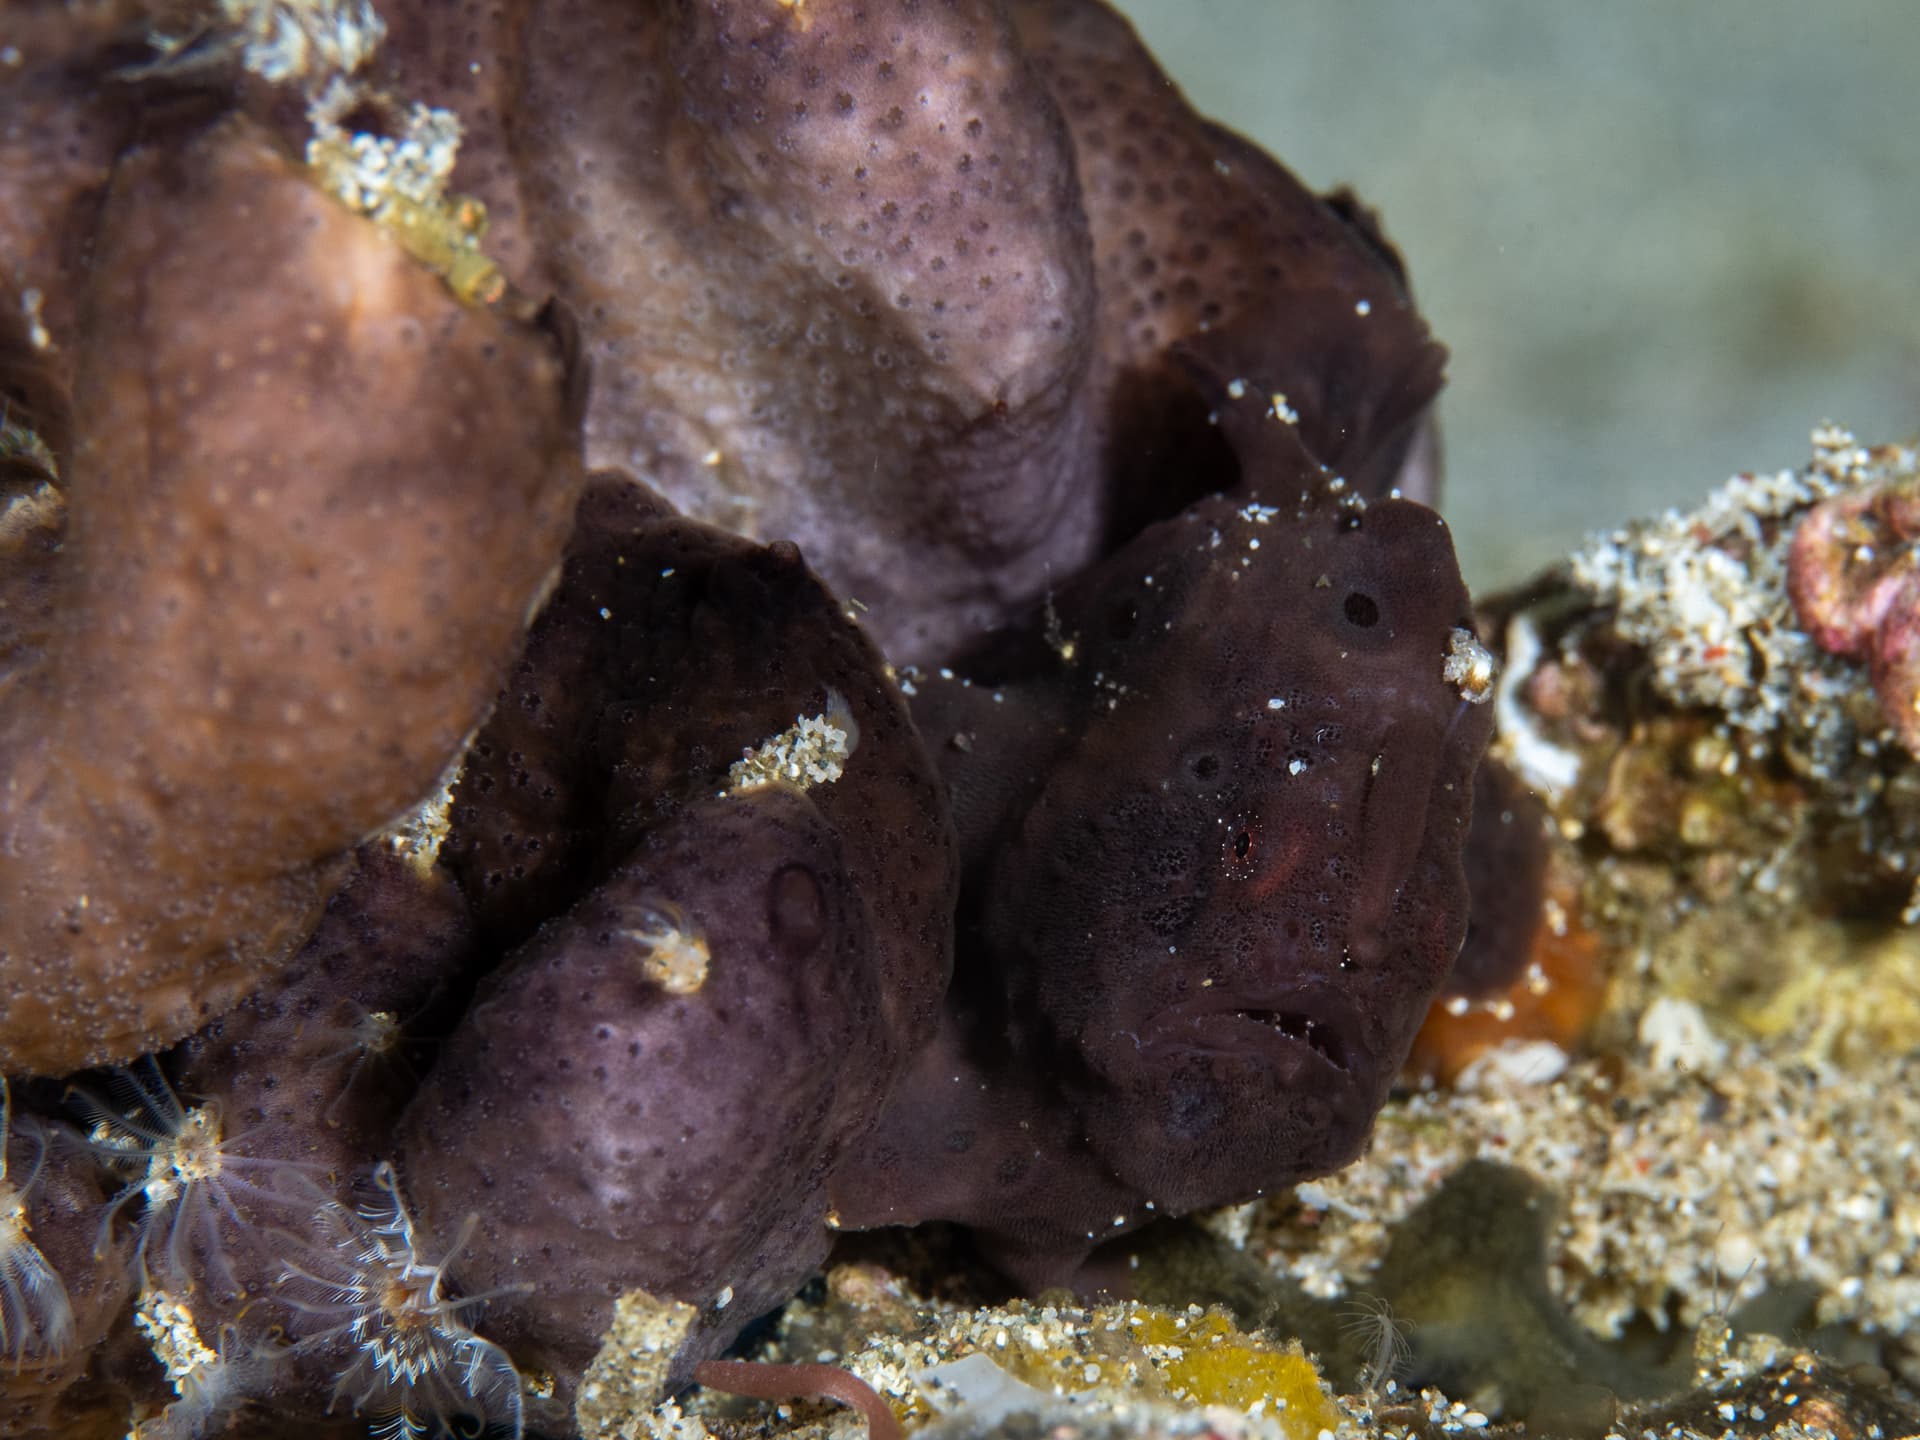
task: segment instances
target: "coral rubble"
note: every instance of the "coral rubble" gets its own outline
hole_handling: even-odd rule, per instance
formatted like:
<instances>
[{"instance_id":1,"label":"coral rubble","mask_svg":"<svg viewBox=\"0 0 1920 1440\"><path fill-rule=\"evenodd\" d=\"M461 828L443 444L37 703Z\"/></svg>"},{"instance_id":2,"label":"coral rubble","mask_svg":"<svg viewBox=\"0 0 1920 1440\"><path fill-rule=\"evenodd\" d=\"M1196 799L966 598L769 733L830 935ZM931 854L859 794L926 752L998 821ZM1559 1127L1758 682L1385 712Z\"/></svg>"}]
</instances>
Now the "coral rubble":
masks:
<instances>
[{"instance_id":1,"label":"coral rubble","mask_svg":"<svg viewBox=\"0 0 1920 1440\"><path fill-rule=\"evenodd\" d=\"M1919 462L1910 446L1866 447L1833 426L1815 432L1813 460L1801 470L1735 477L1700 504L1596 538L1557 576L1512 602L1491 602L1509 654L1494 752L1544 797L1563 890L1556 928L1591 933L1607 952L1636 957L1615 975L1602 1026L1624 1043L1653 999L1672 995L1753 1036L1797 1028L1812 974L1828 1005L1853 1004L1846 1023L1826 1028L1824 1042L1868 1054L1913 1043L1909 947L1899 937L1920 878L1920 767L1904 742L1889 671L1870 658L1872 617L1895 649L1908 618L1896 600L1899 561L1878 562L1865 536L1843 552L1832 539L1843 515L1863 516L1910 488ZM1890 563L1894 588L1842 626L1843 600Z\"/></svg>"}]
</instances>

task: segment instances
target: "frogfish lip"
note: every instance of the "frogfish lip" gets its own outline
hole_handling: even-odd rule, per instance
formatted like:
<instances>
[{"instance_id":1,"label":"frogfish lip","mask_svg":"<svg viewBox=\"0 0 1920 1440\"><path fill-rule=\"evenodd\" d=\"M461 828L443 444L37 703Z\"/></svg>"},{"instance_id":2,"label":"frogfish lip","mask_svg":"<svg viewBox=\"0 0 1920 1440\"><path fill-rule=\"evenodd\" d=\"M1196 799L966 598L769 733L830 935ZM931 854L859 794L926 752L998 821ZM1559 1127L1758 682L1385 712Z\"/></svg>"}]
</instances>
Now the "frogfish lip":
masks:
<instances>
[{"instance_id":1,"label":"frogfish lip","mask_svg":"<svg viewBox=\"0 0 1920 1440\"><path fill-rule=\"evenodd\" d=\"M1158 1013L1140 1035L1140 1050L1172 1057L1214 1057L1263 1060L1286 1083L1308 1082L1324 1086L1370 1086L1374 1062L1360 1040L1365 1028L1353 1005L1324 991L1303 989L1265 994L1239 994L1221 990L1170 1005Z\"/></svg>"}]
</instances>

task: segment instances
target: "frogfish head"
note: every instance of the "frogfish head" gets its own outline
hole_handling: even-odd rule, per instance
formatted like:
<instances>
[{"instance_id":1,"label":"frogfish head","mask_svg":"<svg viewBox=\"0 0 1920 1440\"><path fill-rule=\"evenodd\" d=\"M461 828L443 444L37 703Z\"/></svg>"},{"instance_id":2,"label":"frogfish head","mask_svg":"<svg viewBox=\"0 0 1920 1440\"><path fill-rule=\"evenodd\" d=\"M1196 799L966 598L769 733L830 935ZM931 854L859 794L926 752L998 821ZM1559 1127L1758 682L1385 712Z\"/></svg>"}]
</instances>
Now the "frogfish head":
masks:
<instances>
[{"instance_id":1,"label":"frogfish head","mask_svg":"<svg viewBox=\"0 0 1920 1440\"><path fill-rule=\"evenodd\" d=\"M1398 499L1363 506L1324 484L1282 507L1215 498L1148 530L1064 600L1062 617L1083 639L1084 723L996 867L1008 932L995 937L1026 990L1008 1002L1060 1055L1060 1072L1084 1113L1086 1136L1108 1166L1164 1213L1229 1202L1338 1168L1356 1156L1463 937L1468 903L1462 860L1475 768L1489 736L1490 715L1443 674L1456 632L1469 626L1467 597L1444 523L1424 506Z\"/></svg>"}]
</instances>

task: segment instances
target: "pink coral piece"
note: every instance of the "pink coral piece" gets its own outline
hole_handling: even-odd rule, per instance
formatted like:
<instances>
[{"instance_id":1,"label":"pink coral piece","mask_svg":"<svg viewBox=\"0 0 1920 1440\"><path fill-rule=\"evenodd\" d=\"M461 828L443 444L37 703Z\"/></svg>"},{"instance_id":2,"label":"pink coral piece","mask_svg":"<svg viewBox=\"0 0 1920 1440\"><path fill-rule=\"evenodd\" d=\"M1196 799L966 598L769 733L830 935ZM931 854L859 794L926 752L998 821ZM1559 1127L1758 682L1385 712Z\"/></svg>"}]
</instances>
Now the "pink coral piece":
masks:
<instances>
[{"instance_id":1,"label":"pink coral piece","mask_svg":"<svg viewBox=\"0 0 1920 1440\"><path fill-rule=\"evenodd\" d=\"M1865 488L1823 501L1808 513L1794 534L1790 550L1788 588L1800 623L1828 653L1867 661L1874 691L1887 725L1908 750L1920 755L1920 573L1912 543L1920 533L1920 497L1909 483Z\"/></svg>"}]
</instances>

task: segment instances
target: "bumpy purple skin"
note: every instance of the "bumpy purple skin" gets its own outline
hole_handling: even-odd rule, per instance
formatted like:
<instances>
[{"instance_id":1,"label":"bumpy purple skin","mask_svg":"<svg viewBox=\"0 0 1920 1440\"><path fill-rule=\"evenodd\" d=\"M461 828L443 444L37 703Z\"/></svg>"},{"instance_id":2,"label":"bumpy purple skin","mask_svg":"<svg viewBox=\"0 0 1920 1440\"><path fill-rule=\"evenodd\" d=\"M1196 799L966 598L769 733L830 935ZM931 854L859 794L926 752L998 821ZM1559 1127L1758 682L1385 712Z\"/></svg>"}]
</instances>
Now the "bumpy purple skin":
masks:
<instances>
[{"instance_id":1,"label":"bumpy purple skin","mask_svg":"<svg viewBox=\"0 0 1920 1440\"><path fill-rule=\"evenodd\" d=\"M464 1282L474 1289L529 1284L492 1304L488 1332L552 1371L568 1391L595 1353L619 1295L636 1289L703 1308L700 1330L677 1359L682 1369L724 1347L746 1322L789 1297L830 1248L825 1181L869 1125L899 1049L884 1009L872 924L839 839L808 795L780 786L691 804L679 818L648 830L633 852L568 916L549 925L484 989L401 1123L406 1183L427 1229L451 1235L470 1211L481 1217L460 1262ZM671 993L645 967L654 946L642 936L667 914L708 947L709 973L690 993Z\"/></svg>"},{"instance_id":2,"label":"bumpy purple skin","mask_svg":"<svg viewBox=\"0 0 1920 1440\"><path fill-rule=\"evenodd\" d=\"M283 1415L316 1416L335 1403L334 1384L352 1358L345 1338L274 1353L274 1346L255 1348L264 1325L293 1333L302 1318L288 1303L284 1273L309 1245L313 1210L330 1199L359 1200L354 1188L394 1146L394 1123L425 1059L423 1040L443 1035L464 1006L471 983L461 975L473 940L465 906L448 875L419 868L382 840L358 848L351 877L287 968L285 979L198 1032L172 1052L170 1078L183 1106L216 1105L240 1186L231 1193L244 1224L222 1215L213 1234L197 1229L191 1236L188 1273L164 1281L192 1293L196 1321L211 1345L228 1326L239 1342L231 1358L259 1357L231 1403L250 1399ZM391 1047L367 1048L373 1016L390 1015L397 1026Z\"/></svg>"},{"instance_id":3,"label":"bumpy purple skin","mask_svg":"<svg viewBox=\"0 0 1920 1440\"><path fill-rule=\"evenodd\" d=\"M327 909L315 933L291 962L286 983L264 990L181 1045L176 1066L184 1099L211 1099L221 1105L228 1134L245 1134L247 1154L341 1176L363 1171L388 1152L398 1104L415 1078L424 1039L442 1034L458 1013L469 984L460 974L473 938L463 901L444 871L420 869L381 840L356 852L354 873ZM392 1019L391 1045L383 1044L381 1016Z\"/></svg>"},{"instance_id":4,"label":"bumpy purple skin","mask_svg":"<svg viewBox=\"0 0 1920 1440\"><path fill-rule=\"evenodd\" d=\"M456 1274L469 1291L530 1279L533 1292L496 1300L483 1328L561 1382L552 1427L619 1291L637 1286L709 1307L681 1368L792 1291L823 1251L826 1186L848 1225L956 1218L1031 1287L1074 1277L1096 1242L1161 1214L1236 1199L1341 1165L1356 1149L1461 934L1467 780L1488 724L1439 680L1446 633L1467 611L1445 530L1421 507L1384 501L1355 518L1326 488L1329 469L1366 497L1432 482L1430 409L1444 363L1373 220L1348 197L1316 198L1278 164L1191 112L1120 18L1093 0L814 0L794 7L726 0L479 0L382 7L393 29L369 82L460 113L467 133L453 187L488 204L491 248L522 298L556 295L576 312L597 376L583 431L591 458L644 476L699 520L610 475L585 499L564 575L466 764L446 855L483 941L425 1030L448 1037L396 1141L346 1049L312 1050L339 1002L410 1012L458 957L460 917L383 880L340 897L313 944L326 958L198 1037L180 1058L192 1096L220 1098L274 1155L327 1159L337 1183L384 1148L397 1155L432 1256L480 1215ZM0 118L31 206L0 226L5 293L42 287L56 334L84 295L85 255L60 251L123 140L137 82L96 83L147 52L118 20L82 66ZM810 791L715 799L732 759L826 702L844 695L862 732L845 777ZM892 661L941 659L1063 584L1054 618L969 656L974 688L922 682L917 719L941 752L942 777L851 602ZM630 921L672 900L714 954L706 986L677 998L644 980ZM303 141L299 105L214 70L165 82L211 112L239 108ZM269 1398L283 1413L312 1417L341 1358L308 1351ZM958 879L954 819L967 865L962 970L946 1002ZM478 1005L456 1024L466 985L498 963ZM32 619L32 574L0 606ZM861 1138L917 1053L879 1136ZM30 407L64 457L58 408ZM1278 392L1298 425L1263 413Z\"/></svg>"},{"instance_id":5,"label":"bumpy purple skin","mask_svg":"<svg viewBox=\"0 0 1920 1440\"><path fill-rule=\"evenodd\" d=\"M763 539L793 539L836 592L867 604L866 623L895 663L938 661L979 631L1006 623L1148 519L1166 516L1222 485L1201 405L1168 357L1181 339L1243 322L1272 338L1276 373L1322 458L1370 487L1397 468L1438 385L1443 353L1408 300L1395 255L1349 198L1323 201L1258 149L1194 114L1120 16L1090 0L895 0L791 6L723 0L644 5L598 0L508 0L399 14L381 57L395 92L454 108L467 124L455 186L488 202L491 250L530 293L556 293L580 315L596 379L586 426L588 463L640 475L686 512ZM490 48L504 63L471 67Z\"/></svg>"},{"instance_id":6,"label":"bumpy purple skin","mask_svg":"<svg viewBox=\"0 0 1920 1440\"><path fill-rule=\"evenodd\" d=\"M426 1231L446 1241L472 1211L481 1221L460 1269L474 1289L536 1280L534 1293L498 1300L489 1329L551 1370L566 1391L592 1357L618 1295L634 1288L704 1306L732 1287L679 1359L682 1369L723 1347L740 1326L788 1296L826 1253L825 1182L934 1029L949 975L959 862L939 775L878 652L790 545L762 546L675 514L642 486L605 476L584 497L563 575L459 781L446 853L488 937L508 944L566 905L504 968L450 1040L402 1126L403 1176ZM859 733L839 779L800 792L779 787L720 798L733 763L803 717L828 711L840 700ZM667 996L642 971L646 912L678 917L710 947L713 973L695 994Z\"/></svg>"},{"instance_id":7,"label":"bumpy purple skin","mask_svg":"<svg viewBox=\"0 0 1920 1440\"><path fill-rule=\"evenodd\" d=\"M1056 633L1074 653L992 686L930 685L915 713L944 756L966 845L960 951L949 1023L858 1161L835 1178L835 1201L849 1225L953 1219L977 1228L997 1261L1028 1287L1068 1281L1098 1242L1156 1217L1243 1199L1341 1167L1356 1155L1462 938L1468 901L1461 861L1476 767L1491 721L1441 677L1451 629L1467 624L1468 603L1443 521L1424 506L1398 499L1358 508L1304 477L1296 434L1250 397L1222 417L1256 495L1208 499L1144 534L1060 597Z\"/></svg>"},{"instance_id":8,"label":"bumpy purple skin","mask_svg":"<svg viewBox=\"0 0 1920 1440\"><path fill-rule=\"evenodd\" d=\"M1109 538L1128 539L1144 520L1164 517L1233 483L1236 460L1206 419L1213 402L1190 385L1178 349L1202 336L1217 349L1228 334L1260 365L1267 394L1282 392L1300 417L1299 436L1315 457L1370 495L1403 482L1417 498L1429 499L1436 467L1425 442L1428 406L1440 388L1445 355L1410 300L1399 258L1368 211L1345 191L1322 200L1272 157L1192 110L1121 16L1089 0L1019 0L1011 7L1022 48L1067 121L1094 248L1098 322L1090 389L1102 457Z\"/></svg>"},{"instance_id":9,"label":"bumpy purple skin","mask_svg":"<svg viewBox=\"0 0 1920 1440\"><path fill-rule=\"evenodd\" d=\"M646 830L725 787L732 763L840 695L859 729L857 748L842 780L809 793L838 835L873 918L876 962L885 977L882 1002L902 1054L930 1035L949 974L957 859L940 780L878 650L790 544L763 546L675 513L645 488L616 477L599 477L581 502L560 585L538 618L504 695L470 751L456 793L446 856L488 936L509 944L570 905L620 861Z\"/></svg>"}]
</instances>

